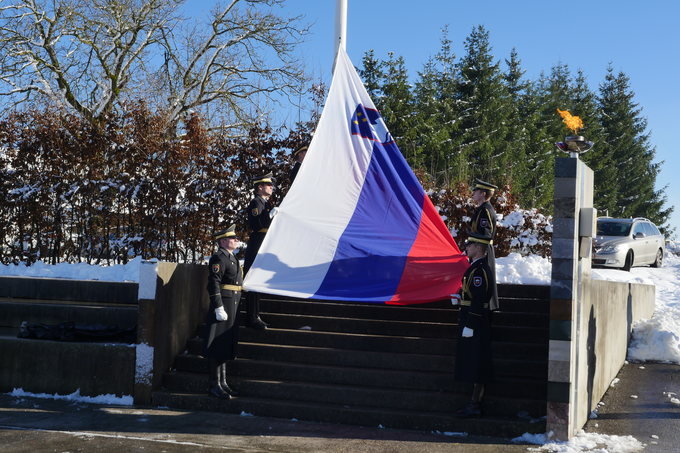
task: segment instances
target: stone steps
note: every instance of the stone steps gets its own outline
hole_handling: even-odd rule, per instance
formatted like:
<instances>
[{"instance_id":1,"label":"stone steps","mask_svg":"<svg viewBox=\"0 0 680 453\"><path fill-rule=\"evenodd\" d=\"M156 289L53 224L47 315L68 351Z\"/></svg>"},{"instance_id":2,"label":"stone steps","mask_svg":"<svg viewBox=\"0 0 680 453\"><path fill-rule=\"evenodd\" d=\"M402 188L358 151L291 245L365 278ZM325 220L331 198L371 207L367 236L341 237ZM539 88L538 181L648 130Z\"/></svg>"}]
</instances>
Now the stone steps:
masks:
<instances>
[{"instance_id":1,"label":"stone steps","mask_svg":"<svg viewBox=\"0 0 680 453\"><path fill-rule=\"evenodd\" d=\"M54 325L66 322L90 325L115 326L124 329L132 329L137 323L138 308L137 303L138 283L129 283L23 277L0 277L0 374L0 392L10 392L18 387L28 392L67 395L79 390L81 395L90 396L113 394L117 396L132 395L135 372L135 346L98 338L87 342L66 342L17 338L22 323Z\"/></svg>"},{"instance_id":2,"label":"stone steps","mask_svg":"<svg viewBox=\"0 0 680 453\"><path fill-rule=\"evenodd\" d=\"M527 432L544 432L546 407L549 309L549 286L499 285L502 311L494 313L492 332L496 381L487 386L484 402L485 417L478 420L458 420L450 416L453 410L466 404L471 394L471 384L453 381L458 313L448 301L409 306L397 306L304 300L264 295L261 302L261 315L272 327L264 331L240 328L239 359L228 363L229 382L241 395L226 402L207 397L208 360L201 356L204 326L200 326L198 337L188 340L186 353L176 356L174 369L163 376L163 389L152 394L153 405L192 409L217 410L266 416L403 429L450 431L515 437Z\"/></svg>"},{"instance_id":3,"label":"stone steps","mask_svg":"<svg viewBox=\"0 0 680 453\"><path fill-rule=\"evenodd\" d=\"M3 327L18 328L24 322L31 324L43 324L52 325L68 321L80 324L98 324L106 326L116 326L127 329L137 325L137 307L129 304L95 304L67 302L61 301L57 303L53 301L36 303L35 301L25 300L5 299L0 301L0 322Z\"/></svg>"},{"instance_id":4,"label":"stone steps","mask_svg":"<svg viewBox=\"0 0 680 453\"><path fill-rule=\"evenodd\" d=\"M340 404L305 402L245 396L224 400L208 397L203 393L158 391L154 393L154 402L159 405L181 409L227 412L231 413L318 422L412 430L466 433L473 435L491 435L509 438L518 436L518 433L539 433L545 431L545 422L527 417L503 417L485 416L479 419L454 419L449 412L392 410L385 408L375 408L346 404Z\"/></svg>"}]
</instances>

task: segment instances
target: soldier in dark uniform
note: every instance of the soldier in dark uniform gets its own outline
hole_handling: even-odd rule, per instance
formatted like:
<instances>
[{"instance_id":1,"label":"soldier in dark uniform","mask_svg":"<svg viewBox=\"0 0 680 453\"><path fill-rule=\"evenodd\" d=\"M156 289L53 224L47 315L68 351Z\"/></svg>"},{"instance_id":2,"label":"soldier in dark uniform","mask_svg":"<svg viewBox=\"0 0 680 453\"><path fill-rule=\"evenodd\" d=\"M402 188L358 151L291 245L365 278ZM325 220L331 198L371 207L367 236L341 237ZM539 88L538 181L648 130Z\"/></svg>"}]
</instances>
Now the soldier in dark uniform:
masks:
<instances>
[{"instance_id":1,"label":"soldier in dark uniform","mask_svg":"<svg viewBox=\"0 0 680 453\"><path fill-rule=\"evenodd\" d=\"M470 403L465 407L453 413L454 417L464 418L481 416L481 401L483 396L485 383L493 381L494 377L490 332L489 313L492 289L495 284L495 273L490 269L485 255L491 238L468 230L468 239L464 246L471 264L463 276L461 294L453 296L452 301L455 305L460 304L457 345L455 363L455 379L459 381L474 383L473 393Z\"/></svg>"},{"instance_id":2,"label":"soldier in dark uniform","mask_svg":"<svg viewBox=\"0 0 680 453\"><path fill-rule=\"evenodd\" d=\"M475 184L472 188L474 201L478 206L473 214L471 224L471 231L485 236L491 238L488 248L487 254L487 258L489 266L495 275L496 269L493 241L496 231L496 213L490 202L497 188L495 185L476 179ZM498 292L495 283L493 289L493 296L490 305L491 312L499 309Z\"/></svg>"},{"instance_id":3,"label":"soldier in dark uniform","mask_svg":"<svg viewBox=\"0 0 680 453\"><path fill-rule=\"evenodd\" d=\"M237 351L239 322L236 322L241 294L241 287L243 279L243 272L239 262L232 253L238 247L238 239L235 233L235 225L228 228L213 234L219 248L209 261L209 272L207 288L210 300L210 307L207 315L203 349L203 356L209 358L210 384L209 395L221 398L231 398L239 393L230 388L227 383L226 361L235 360Z\"/></svg>"},{"instance_id":4,"label":"soldier in dark uniform","mask_svg":"<svg viewBox=\"0 0 680 453\"><path fill-rule=\"evenodd\" d=\"M291 186L298 173L302 163L306 155L308 147L306 146L302 146L293 152L293 157L296 161L291 171L289 177Z\"/></svg>"},{"instance_id":5,"label":"soldier in dark uniform","mask_svg":"<svg viewBox=\"0 0 680 453\"><path fill-rule=\"evenodd\" d=\"M248 218L248 222L251 230L251 234L248 242L244 262L244 271L247 274L255 259L276 211L270 199L274 189L273 185L275 181L271 172L269 173L252 179L254 186L255 196L247 208ZM261 320L259 313L259 306L260 294L249 290L246 294L246 307L247 313L246 326L261 330L266 328L270 325Z\"/></svg>"}]
</instances>

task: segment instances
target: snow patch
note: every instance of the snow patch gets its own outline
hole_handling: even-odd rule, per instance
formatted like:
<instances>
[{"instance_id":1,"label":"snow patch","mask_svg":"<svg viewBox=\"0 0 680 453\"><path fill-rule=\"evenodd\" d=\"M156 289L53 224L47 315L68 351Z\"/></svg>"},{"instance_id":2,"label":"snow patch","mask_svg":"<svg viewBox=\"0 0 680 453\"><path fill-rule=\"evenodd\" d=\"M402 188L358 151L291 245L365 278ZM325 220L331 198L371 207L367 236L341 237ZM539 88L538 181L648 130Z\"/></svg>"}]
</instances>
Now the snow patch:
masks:
<instances>
[{"instance_id":1,"label":"snow patch","mask_svg":"<svg viewBox=\"0 0 680 453\"><path fill-rule=\"evenodd\" d=\"M100 395L95 397L81 396L80 393L80 389L69 395L62 395L56 394L52 395L44 393L37 394L29 392L25 392L22 388L18 388L7 394L16 397L29 397L45 399L64 400L69 401L99 404L120 405L133 406L133 397L125 395L121 397L117 397L113 394Z\"/></svg>"},{"instance_id":2,"label":"snow patch","mask_svg":"<svg viewBox=\"0 0 680 453\"><path fill-rule=\"evenodd\" d=\"M544 434L532 434L526 433L521 436L512 440L513 442L518 443L526 442L541 446L537 448L529 448L526 450L535 452L546 451L553 453L579 453L587 451L629 453L641 451L645 448L644 444L640 442L632 436L622 436L608 435L593 433L587 433L581 430L578 434L568 441L547 441L546 437L551 438L552 431L547 436Z\"/></svg>"},{"instance_id":3,"label":"snow patch","mask_svg":"<svg viewBox=\"0 0 680 453\"><path fill-rule=\"evenodd\" d=\"M154 348L145 343L141 343L136 346L136 363L135 382L144 385L151 385L151 375L153 368Z\"/></svg>"}]
</instances>

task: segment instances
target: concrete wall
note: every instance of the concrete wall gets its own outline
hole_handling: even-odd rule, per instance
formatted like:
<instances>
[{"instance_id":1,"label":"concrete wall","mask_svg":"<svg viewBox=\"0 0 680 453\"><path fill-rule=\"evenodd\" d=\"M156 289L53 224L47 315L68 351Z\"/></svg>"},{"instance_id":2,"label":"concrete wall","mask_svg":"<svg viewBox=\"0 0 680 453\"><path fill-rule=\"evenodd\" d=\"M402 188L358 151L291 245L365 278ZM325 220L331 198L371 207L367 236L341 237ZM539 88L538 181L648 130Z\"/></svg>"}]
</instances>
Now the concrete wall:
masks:
<instances>
[{"instance_id":1,"label":"concrete wall","mask_svg":"<svg viewBox=\"0 0 680 453\"><path fill-rule=\"evenodd\" d=\"M655 286L651 285L584 279L579 323L577 365L578 375L576 381L577 408L574 426L578 431L586 422L590 414L596 407L623 365L631 338L633 324L640 319L650 319L654 313L655 303Z\"/></svg>"},{"instance_id":2,"label":"concrete wall","mask_svg":"<svg viewBox=\"0 0 680 453\"><path fill-rule=\"evenodd\" d=\"M593 206L594 188L593 171L577 158L557 158L555 162L555 191L554 200L550 327L549 336L549 357L546 429L558 439L567 440L578 433L620 369L626 357L633 323L642 318L651 318L654 312L655 287L646 285L591 280L591 256L592 238L581 230L581 216Z\"/></svg>"},{"instance_id":3,"label":"concrete wall","mask_svg":"<svg viewBox=\"0 0 680 453\"><path fill-rule=\"evenodd\" d=\"M209 301L206 288L207 284L208 266L167 263L143 263L140 276L139 305L136 370L134 393L135 404L151 404L151 391L161 388L164 373L172 369L176 355L185 351L188 339L197 336L197 327L204 321L209 305Z\"/></svg>"},{"instance_id":4,"label":"concrete wall","mask_svg":"<svg viewBox=\"0 0 680 453\"><path fill-rule=\"evenodd\" d=\"M132 345L116 344L57 342L12 338L0 338L0 393L6 393L22 387L25 392L69 395L79 389L82 396L96 396L106 394L113 394L119 397L132 395L135 371L135 349Z\"/></svg>"},{"instance_id":5,"label":"concrete wall","mask_svg":"<svg viewBox=\"0 0 680 453\"><path fill-rule=\"evenodd\" d=\"M137 317L136 308L138 289L138 283L4 276L0 280L0 392L4 393L20 388L27 392L69 395L79 389L82 396L96 396L104 394L113 394L119 397L132 395L135 375L135 349L133 345L101 342L91 343L49 341L17 338L21 322L52 324L68 321L87 324L99 324L130 328L136 324ZM72 302L89 302L84 305Z\"/></svg>"}]
</instances>

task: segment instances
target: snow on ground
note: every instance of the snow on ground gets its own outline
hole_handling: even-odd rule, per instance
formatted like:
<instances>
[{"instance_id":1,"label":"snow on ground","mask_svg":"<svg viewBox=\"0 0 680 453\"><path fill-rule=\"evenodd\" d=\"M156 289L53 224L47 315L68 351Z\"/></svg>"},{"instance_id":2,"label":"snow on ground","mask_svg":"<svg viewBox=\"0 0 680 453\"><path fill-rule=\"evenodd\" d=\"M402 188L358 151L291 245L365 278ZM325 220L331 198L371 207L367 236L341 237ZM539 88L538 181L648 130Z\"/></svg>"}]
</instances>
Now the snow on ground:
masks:
<instances>
[{"instance_id":1,"label":"snow on ground","mask_svg":"<svg viewBox=\"0 0 680 453\"><path fill-rule=\"evenodd\" d=\"M527 448L527 451L534 452L567 453L595 452L602 453L614 452L619 453L626 453L642 451L646 446L631 436L620 436L592 433L587 433L582 430L568 442L561 442L549 441L544 434L527 434L511 440L518 443L525 442L541 446Z\"/></svg>"},{"instance_id":2,"label":"snow on ground","mask_svg":"<svg viewBox=\"0 0 680 453\"><path fill-rule=\"evenodd\" d=\"M533 255L523 256L517 253L511 253L509 256L496 259L496 274L498 283L523 284L550 285L551 275L551 264L548 259Z\"/></svg>"},{"instance_id":3,"label":"snow on ground","mask_svg":"<svg viewBox=\"0 0 680 453\"><path fill-rule=\"evenodd\" d=\"M121 405L132 406L133 404L133 396L128 396L117 397L112 394L101 395L93 397L84 396L80 395L80 389L69 395L60 395L56 394L52 395L43 393L37 394L23 391L23 388L15 389L11 392L7 394L18 398L27 397L46 399L63 400L68 401L97 404Z\"/></svg>"},{"instance_id":4,"label":"snow on ground","mask_svg":"<svg viewBox=\"0 0 680 453\"><path fill-rule=\"evenodd\" d=\"M0 276L14 276L31 277L58 278L82 280L93 280L123 282L139 282L140 268L142 261L142 257L137 257L129 261L126 265L101 266L84 263L61 263L54 265L45 264L44 262L38 261L29 267L23 262L16 265L4 265L0 264Z\"/></svg>"}]
</instances>

